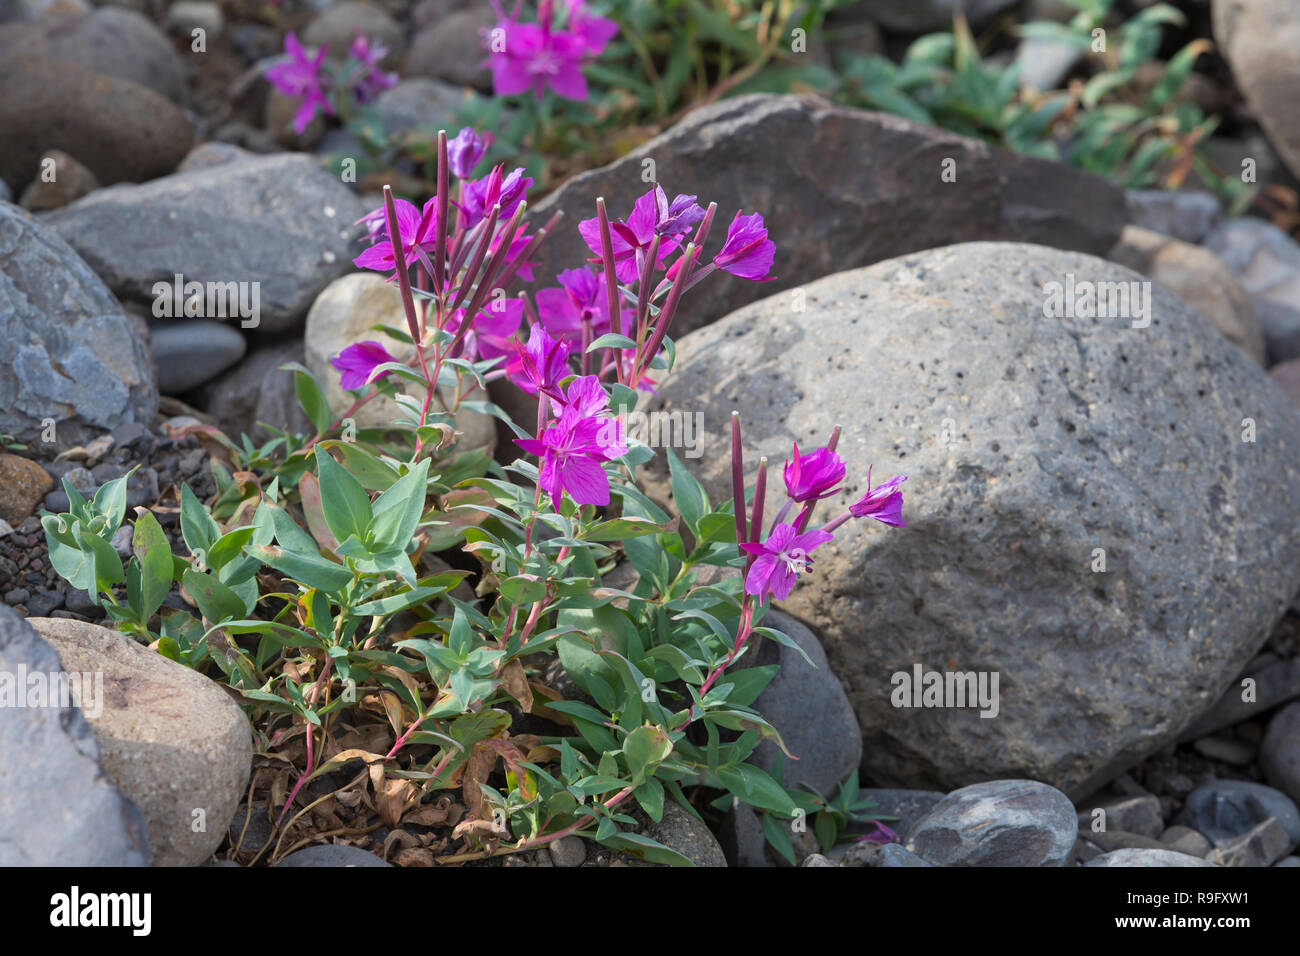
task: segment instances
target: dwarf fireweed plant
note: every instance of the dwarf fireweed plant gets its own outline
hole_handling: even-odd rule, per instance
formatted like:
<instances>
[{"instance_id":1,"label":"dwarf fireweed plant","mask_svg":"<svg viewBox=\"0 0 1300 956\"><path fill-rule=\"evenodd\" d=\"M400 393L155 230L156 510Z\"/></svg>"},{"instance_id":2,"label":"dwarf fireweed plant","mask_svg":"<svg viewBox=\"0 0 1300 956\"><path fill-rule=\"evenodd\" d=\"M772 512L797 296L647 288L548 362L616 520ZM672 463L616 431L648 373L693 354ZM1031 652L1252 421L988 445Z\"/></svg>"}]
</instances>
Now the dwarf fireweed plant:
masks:
<instances>
[{"instance_id":1,"label":"dwarf fireweed plant","mask_svg":"<svg viewBox=\"0 0 1300 956\"><path fill-rule=\"evenodd\" d=\"M125 517L126 476L106 484L88 502L65 481L70 511L42 516L54 568L97 601L119 628L192 668L223 677L250 713L277 831L260 856L271 860L328 835L312 830L313 782L330 787L339 805L370 808L392 830L433 813L451 828L437 845L437 863L455 863L535 849L571 835L659 863L689 862L638 831L633 808L658 821L669 799L694 812L702 800L741 800L758 810L775 849L792 860L790 821L811 818L824 845L869 810L852 782L833 798L782 785L782 761L767 770L747 761L764 737L792 757L776 729L752 706L777 667L743 665L743 657L763 637L802 653L789 637L760 623L772 599L783 599L844 524L865 517L901 529L902 475L874 486L849 505L830 507L846 475L834 431L821 449L794 448L782 474L785 501L768 494L766 458L748 492L739 415L731 420L732 485L729 499L712 503L702 485L666 450L674 514L637 487L636 472L655 452L625 436L619 417L673 365L672 323L691 289L723 272L752 281L768 279L775 249L760 214L736 211L714 256L703 256L717 210L654 185L623 218L611 217L602 199L579 229L592 254L535 295L510 294L516 280L531 278L530 256L558 220L532 233L525 224L527 177L499 166L475 178L486 144L470 129L438 138L438 193L420 208L392 197L364 220L368 233L355 265L386 275L399 291L405 323L343 349L332 361L353 404L336 415L306 368L287 365L315 434L282 432L261 447L200 425L187 428L214 450L215 495L205 503L184 485L176 502L183 553L176 553L154 513L138 508L126 564L109 543ZM517 452L494 464L481 450L460 448L460 417L466 410L494 414L514 431ZM494 378L536 397L536 419L522 428L486 397ZM381 394L395 402L392 427L355 430L351 416Z\"/></svg>"},{"instance_id":2,"label":"dwarf fireweed plant","mask_svg":"<svg viewBox=\"0 0 1300 956\"><path fill-rule=\"evenodd\" d=\"M349 47L346 59L339 67L326 60L328 49L324 45L310 56L293 31L285 35L284 46L285 58L267 69L266 78L281 94L300 102L292 123L293 131L300 136L318 113L338 117L346 123L356 107L370 103L382 92L396 85L398 75L380 70L379 62L388 54L388 48L357 33Z\"/></svg>"}]
</instances>

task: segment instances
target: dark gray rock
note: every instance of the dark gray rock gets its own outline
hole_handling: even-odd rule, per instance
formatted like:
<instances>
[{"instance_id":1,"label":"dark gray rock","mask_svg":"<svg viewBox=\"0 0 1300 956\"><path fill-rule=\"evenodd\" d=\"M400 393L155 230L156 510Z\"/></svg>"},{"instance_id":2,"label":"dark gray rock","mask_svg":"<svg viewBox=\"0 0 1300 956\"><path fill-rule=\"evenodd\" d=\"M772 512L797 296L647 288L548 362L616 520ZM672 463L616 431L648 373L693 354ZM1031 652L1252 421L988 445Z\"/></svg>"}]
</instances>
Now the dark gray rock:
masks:
<instances>
[{"instance_id":1,"label":"dark gray rock","mask_svg":"<svg viewBox=\"0 0 1300 956\"><path fill-rule=\"evenodd\" d=\"M1275 817L1269 817L1246 833L1210 851L1206 857L1208 861L1220 866L1253 867L1269 866L1286 856L1297 843Z\"/></svg>"},{"instance_id":2,"label":"dark gray rock","mask_svg":"<svg viewBox=\"0 0 1300 956\"><path fill-rule=\"evenodd\" d=\"M138 84L87 69L75 61L22 54L0 60L0 139L6 146L0 153L0 174L17 193L38 174L41 156L54 148L74 157L104 184L148 179L172 171L192 145L194 129L182 110L160 94Z\"/></svg>"},{"instance_id":3,"label":"dark gray rock","mask_svg":"<svg viewBox=\"0 0 1300 956\"><path fill-rule=\"evenodd\" d=\"M1054 788L1032 780L1000 780L972 785L952 792L908 830L903 846L931 864L946 866L1064 866L1075 843L1077 826L1074 808L1066 796Z\"/></svg>"},{"instance_id":4,"label":"dark gray rock","mask_svg":"<svg viewBox=\"0 0 1300 956\"><path fill-rule=\"evenodd\" d=\"M657 822L647 820L640 832L691 860L698 867L727 867L727 861L717 840L705 824L675 802L669 798L665 803L661 821ZM659 865L628 857L626 862L633 866L652 866Z\"/></svg>"},{"instance_id":5,"label":"dark gray rock","mask_svg":"<svg viewBox=\"0 0 1300 956\"><path fill-rule=\"evenodd\" d=\"M281 366L290 362L302 363L304 359L303 343L299 338L289 341L256 349L235 367L202 387L197 394L198 403L216 420L219 427L235 438L242 434L264 438L270 435L257 423L304 432L312 428L296 399L292 373L281 370Z\"/></svg>"},{"instance_id":6,"label":"dark gray rock","mask_svg":"<svg viewBox=\"0 0 1300 956\"><path fill-rule=\"evenodd\" d=\"M1199 787L1189 794L1178 821L1197 830L1218 847L1227 845L1270 817L1275 817L1285 829L1293 842L1300 842L1300 809L1287 795L1271 787L1247 781L1229 780L1216 780Z\"/></svg>"},{"instance_id":7,"label":"dark gray rock","mask_svg":"<svg viewBox=\"0 0 1300 956\"><path fill-rule=\"evenodd\" d=\"M874 815L896 817L896 820L885 821L885 825L898 834L905 834L917 820L945 798L946 794L936 791L906 789L862 788L859 792L860 799L871 799L876 804L868 812ZM875 830L874 825L869 824L851 829L869 833Z\"/></svg>"},{"instance_id":8,"label":"dark gray rock","mask_svg":"<svg viewBox=\"0 0 1300 956\"><path fill-rule=\"evenodd\" d=\"M646 411L684 409L703 416L703 441L725 449L731 410L741 409L750 481L760 455L769 456L769 488L781 489L780 469L794 441L811 448L844 422L840 449L850 476L844 497L823 502L818 513L829 519L860 495L869 464L877 482L904 473L906 530L853 521L817 552L816 572L799 583L783 607L816 631L856 710L864 736L863 773L876 783L932 789L1012 774L1042 779L1075 796L1087 795L1173 738L1211 705L1260 648L1300 585L1300 539L1288 502L1300 499L1300 415L1266 373L1169 293L1151 286L1148 319L1043 318L1050 282L1139 282L1137 275L1089 256L1021 244L977 242L931 250L804 286L805 312L792 312L789 296L776 295L678 341L676 367ZM982 718L980 707L896 707L897 674L910 679L916 668L998 676L997 718ZM731 494L728 455L686 460L716 501ZM644 475L652 496L668 499L663 465L655 461ZM1260 429L1257 442L1242 442L1244 417ZM1230 605L1210 597L1225 586L1235 595Z\"/></svg>"},{"instance_id":9,"label":"dark gray rock","mask_svg":"<svg viewBox=\"0 0 1300 956\"><path fill-rule=\"evenodd\" d=\"M1295 801L1300 801L1300 703L1292 703L1281 710L1271 718L1260 748L1260 762L1269 783Z\"/></svg>"},{"instance_id":10,"label":"dark gray rock","mask_svg":"<svg viewBox=\"0 0 1300 956\"><path fill-rule=\"evenodd\" d=\"M1127 190L1126 197L1128 220L1130 224L1190 243L1199 243L1221 222L1223 211L1221 201L1213 193L1202 191L1153 190Z\"/></svg>"},{"instance_id":11,"label":"dark gray rock","mask_svg":"<svg viewBox=\"0 0 1300 956\"><path fill-rule=\"evenodd\" d=\"M791 788L803 783L826 797L834 797L841 782L856 772L862 756L861 734L852 706L835 674L831 671L824 650L814 634L800 622L775 609L766 615L760 624L782 632L796 642L814 662L814 667L795 651L768 639L760 641L756 654L741 658L745 666L777 665L781 669L752 705L779 733L796 760L784 759L784 783ZM746 761L766 770L784 755L774 742L762 741Z\"/></svg>"},{"instance_id":12,"label":"dark gray rock","mask_svg":"<svg viewBox=\"0 0 1300 956\"><path fill-rule=\"evenodd\" d=\"M150 348L155 365L157 385L161 394L180 395L208 381L235 364L242 358L247 348L245 339L235 327L219 321L204 319L159 320L151 325Z\"/></svg>"},{"instance_id":13,"label":"dark gray rock","mask_svg":"<svg viewBox=\"0 0 1300 956\"><path fill-rule=\"evenodd\" d=\"M1142 849L1133 848L1116 850L1096 857L1084 863L1084 867L1207 867L1216 865L1203 859L1170 850Z\"/></svg>"},{"instance_id":14,"label":"dark gray rock","mask_svg":"<svg viewBox=\"0 0 1300 956\"><path fill-rule=\"evenodd\" d=\"M1078 805L1078 817L1080 830L1093 831L1098 821L1104 821L1103 830L1121 830L1155 839L1165 830L1159 797L1149 794L1085 802ZM1104 816L1098 815L1097 810L1103 811Z\"/></svg>"},{"instance_id":15,"label":"dark gray rock","mask_svg":"<svg viewBox=\"0 0 1300 956\"><path fill-rule=\"evenodd\" d=\"M324 844L309 847L290 853L274 865L279 868L356 867L388 867L392 865L374 854L359 848L345 845Z\"/></svg>"},{"instance_id":16,"label":"dark gray rock","mask_svg":"<svg viewBox=\"0 0 1300 956\"><path fill-rule=\"evenodd\" d=\"M1241 672L1219 699L1208 711L1179 736L1179 742L1194 740L1263 714L1276 707L1300 696L1300 658L1280 659L1273 655L1261 655Z\"/></svg>"},{"instance_id":17,"label":"dark gray rock","mask_svg":"<svg viewBox=\"0 0 1300 956\"><path fill-rule=\"evenodd\" d=\"M575 867L580 866L585 862L587 854L585 841L579 836L564 837L547 845L553 865L557 867Z\"/></svg>"},{"instance_id":18,"label":"dark gray rock","mask_svg":"<svg viewBox=\"0 0 1300 956\"><path fill-rule=\"evenodd\" d=\"M140 13L114 5L102 6L87 13L38 22L24 21L0 26L0 59L17 54L38 55L65 62L78 64L82 68L138 84L183 105L186 98L185 67L181 57L163 32Z\"/></svg>"},{"instance_id":19,"label":"dark gray rock","mask_svg":"<svg viewBox=\"0 0 1300 956\"><path fill-rule=\"evenodd\" d=\"M56 421L56 442L68 447L125 423L147 423L156 410L157 398L147 351L126 314L102 282L58 234L13 205L0 203L0 342L4 342L5 360L0 363L0 432L11 434L33 447L40 447L44 419Z\"/></svg>"},{"instance_id":20,"label":"dark gray rock","mask_svg":"<svg viewBox=\"0 0 1300 956\"><path fill-rule=\"evenodd\" d=\"M403 80L375 100L374 108L387 134L396 135L419 130L436 134L439 129L447 129L449 139L455 136L459 129L454 116L474 94L464 89L426 76Z\"/></svg>"},{"instance_id":21,"label":"dark gray rock","mask_svg":"<svg viewBox=\"0 0 1300 956\"><path fill-rule=\"evenodd\" d=\"M404 62L403 75L432 76L487 92L491 90L491 75L485 67L488 56L483 40L482 31L490 29L498 22L489 4L485 3L434 18L414 35Z\"/></svg>"},{"instance_id":22,"label":"dark gray rock","mask_svg":"<svg viewBox=\"0 0 1300 956\"><path fill-rule=\"evenodd\" d=\"M156 282L171 286L179 273L185 283L258 283L258 325L240 316L240 326L260 334L297 328L314 298L334 278L353 270L351 260L361 249L352 241L360 231L352 224L367 211L351 192L304 154L279 154L177 174L142 185L101 189L46 219L79 251L119 297L154 304ZM252 305L252 286L248 286L245 301Z\"/></svg>"},{"instance_id":23,"label":"dark gray rock","mask_svg":"<svg viewBox=\"0 0 1300 956\"><path fill-rule=\"evenodd\" d=\"M1212 845L1206 837L1192 828L1180 825L1176 825L1169 828L1161 834L1160 841L1173 850L1194 856L1203 857L1212 849Z\"/></svg>"},{"instance_id":24,"label":"dark gray rock","mask_svg":"<svg viewBox=\"0 0 1300 956\"><path fill-rule=\"evenodd\" d=\"M882 845L875 861L874 866L882 868L901 868L932 867L933 865L905 848L899 844L891 843Z\"/></svg>"},{"instance_id":25,"label":"dark gray rock","mask_svg":"<svg viewBox=\"0 0 1300 956\"><path fill-rule=\"evenodd\" d=\"M967 240L1027 241L1104 255L1119 237L1125 216L1123 192L1099 179L1062 165L991 148L987 144L889 115L835 106L816 96L755 94L736 97L693 111L683 121L608 166L573 177L529 212L533 223L543 223L556 209L565 212L564 224L540 246L536 257L538 284L553 284L555 274L592 256L577 230L578 221L596 216L595 200L603 195L611 218L624 218L649 187L642 178L643 160L654 159L654 173L670 194L697 194L702 205L716 200L719 210L705 250L710 257L720 248L735 211L762 212L776 248L772 282L755 283L723 275L692 290L670 333L674 338L708 324L747 303L825 275L916 251ZM945 184L940 179L944 159L954 159L958 182Z\"/></svg>"},{"instance_id":26,"label":"dark gray rock","mask_svg":"<svg viewBox=\"0 0 1300 956\"><path fill-rule=\"evenodd\" d=\"M145 866L149 860L145 821L137 806L119 792L99 766L100 748L81 710L76 705L50 706L28 698L28 684L35 675L47 676L64 671L56 652L15 612L0 604L0 710L0 812L0 866ZM11 682L9 691L21 696L7 701L5 684Z\"/></svg>"},{"instance_id":27,"label":"dark gray rock","mask_svg":"<svg viewBox=\"0 0 1300 956\"><path fill-rule=\"evenodd\" d=\"M1271 365L1300 356L1300 246L1285 232L1263 219L1238 218L1225 221L1205 239L1205 246L1218 255L1233 272L1251 299L1252 306L1262 328Z\"/></svg>"}]
</instances>

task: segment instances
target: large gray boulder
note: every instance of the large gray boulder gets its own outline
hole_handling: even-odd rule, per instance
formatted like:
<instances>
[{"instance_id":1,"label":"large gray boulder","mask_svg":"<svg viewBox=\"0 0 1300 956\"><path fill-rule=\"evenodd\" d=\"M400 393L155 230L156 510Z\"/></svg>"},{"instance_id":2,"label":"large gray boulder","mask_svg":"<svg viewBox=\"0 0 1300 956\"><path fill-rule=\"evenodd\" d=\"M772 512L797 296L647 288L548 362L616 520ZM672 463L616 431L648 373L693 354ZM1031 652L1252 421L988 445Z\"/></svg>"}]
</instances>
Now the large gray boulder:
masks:
<instances>
[{"instance_id":1,"label":"large gray boulder","mask_svg":"<svg viewBox=\"0 0 1300 956\"><path fill-rule=\"evenodd\" d=\"M5 358L0 363L0 430L29 443L41 442L46 419L55 421L55 440L61 445L75 444L95 431L106 431L128 422L148 423L158 404L148 350L133 324L101 280L59 235L16 206L0 202L0 342L4 342Z\"/></svg>"},{"instance_id":2,"label":"large gray boulder","mask_svg":"<svg viewBox=\"0 0 1300 956\"><path fill-rule=\"evenodd\" d=\"M362 202L310 156L287 153L249 159L176 174L141 185L123 185L99 190L46 218L120 297L153 304L156 282L171 284L179 273L185 282L256 284L260 312L257 326L235 319L254 333L272 333L297 328L314 298L331 280L355 269L351 261L363 248L354 241L361 231L352 224L368 210ZM241 288L251 303L252 285Z\"/></svg>"},{"instance_id":3,"label":"large gray boulder","mask_svg":"<svg viewBox=\"0 0 1300 956\"><path fill-rule=\"evenodd\" d=\"M51 686L50 676L64 673L58 655L14 610L0 605L0 777L0 866L144 866L150 861L144 818L135 804L123 796L99 767L100 748L80 707L30 696L37 685Z\"/></svg>"},{"instance_id":4,"label":"large gray boulder","mask_svg":"<svg viewBox=\"0 0 1300 956\"><path fill-rule=\"evenodd\" d=\"M1055 283L1136 282L1140 276L1094 257L1022 244L973 243L933 249L805 285L802 311L788 292L748 307L678 342L677 368L649 407L702 414L704 447L716 451L687 461L718 500L729 498L728 414L741 409L750 479L759 455L769 455L769 513L783 500L780 469L795 440L805 449L821 444L837 422L845 429L838 448L848 464L848 493L819 506L827 520L863 493L868 464L877 482L906 473L906 530L855 520L816 553L816 570L793 591L785 608L816 631L853 703L864 733L863 769L877 784L946 789L996 777L1033 777L1080 798L1169 741L1212 704L1261 646L1300 585L1300 541L1292 503L1300 498L1300 415L1264 371L1173 295L1152 286L1146 319L1045 317ZM895 692L916 670L983 674L986 690L998 678L996 706L895 706ZM667 498L663 471L651 471L651 493Z\"/></svg>"},{"instance_id":5,"label":"large gray boulder","mask_svg":"<svg viewBox=\"0 0 1300 956\"><path fill-rule=\"evenodd\" d=\"M697 194L702 205L718 202L717 218L705 250L710 257L720 248L735 210L761 211L777 244L773 282L755 283L727 276L693 290L671 333L674 338L709 323L750 302L819 277L915 251L969 240L1016 240L1105 255L1119 237L1126 218L1125 194L1105 181L1066 166L992 148L985 143L889 115L836 106L817 96L752 94L692 111L684 120L612 164L572 178L537 205L530 218L539 224L560 209L567 218L538 250L537 286L555 284L555 273L581 264L592 255L577 231L578 221L596 216L595 200L603 195L611 218L624 218L655 176L670 194ZM956 182L941 179L945 160L953 160Z\"/></svg>"}]
</instances>

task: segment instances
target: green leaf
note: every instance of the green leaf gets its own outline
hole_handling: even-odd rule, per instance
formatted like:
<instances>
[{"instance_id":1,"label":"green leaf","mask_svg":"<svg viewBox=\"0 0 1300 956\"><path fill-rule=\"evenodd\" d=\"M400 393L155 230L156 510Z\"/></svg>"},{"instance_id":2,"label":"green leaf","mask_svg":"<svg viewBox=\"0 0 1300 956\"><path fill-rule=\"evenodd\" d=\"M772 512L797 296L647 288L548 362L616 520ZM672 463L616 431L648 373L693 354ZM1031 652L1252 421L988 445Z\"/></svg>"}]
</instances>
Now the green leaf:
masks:
<instances>
[{"instance_id":1,"label":"green leaf","mask_svg":"<svg viewBox=\"0 0 1300 956\"><path fill-rule=\"evenodd\" d=\"M650 862L676 866L696 866L691 860L677 851L673 850L642 834L627 832L616 832L599 839L600 843L607 847Z\"/></svg>"},{"instance_id":2,"label":"green leaf","mask_svg":"<svg viewBox=\"0 0 1300 956\"><path fill-rule=\"evenodd\" d=\"M337 451L341 454L344 467L368 490L381 491L386 490L400 478L399 472L387 463L356 443L336 440L329 440L318 443L328 451Z\"/></svg>"},{"instance_id":3,"label":"green leaf","mask_svg":"<svg viewBox=\"0 0 1300 956\"><path fill-rule=\"evenodd\" d=\"M790 834L786 823L770 814L765 813L760 815L760 823L768 843L785 859L793 866L797 866L798 862L794 851Z\"/></svg>"},{"instance_id":4,"label":"green leaf","mask_svg":"<svg viewBox=\"0 0 1300 956\"><path fill-rule=\"evenodd\" d=\"M137 466L125 475L105 483L95 493L92 503L93 510L107 519L107 525L102 535L109 539L120 526L125 513L127 489L127 482Z\"/></svg>"},{"instance_id":5,"label":"green leaf","mask_svg":"<svg viewBox=\"0 0 1300 956\"><path fill-rule=\"evenodd\" d=\"M741 764L735 767L718 768L717 773L720 782L739 799L757 809L773 811L788 816L793 816L797 808L793 801L783 788L764 772L748 764Z\"/></svg>"},{"instance_id":6,"label":"green leaf","mask_svg":"<svg viewBox=\"0 0 1300 956\"><path fill-rule=\"evenodd\" d=\"M709 499L702 486L685 468L671 448L666 448L666 452L671 472L671 490L674 503L685 522L693 531L697 531L700 519L710 511Z\"/></svg>"},{"instance_id":7,"label":"green leaf","mask_svg":"<svg viewBox=\"0 0 1300 956\"><path fill-rule=\"evenodd\" d=\"M362 541L372 520L372 512L370 500L362 485L326 452L317 449L315 453L323 514L328 527L339 543L353 536Z\"/></svg>"},{"instance_id":8,"label":"green leaf","mask_svg":"<svg viewBox=\"0 0 1300 956\"><path fill-rule=\"evenodd\" d=\"M635 786L640 786L657 765L661 763L672 753L673 745L666 733L658 727L642 726L635 729L625 738L623 746L623 755Z\"/></svg>"},{"instance_id":9,"label":"green leaf","mask_svg":"<svg viewBox=\"0 0 1300 956\"><path fill-rule=\"evenodd\" d=\"M637 346L634 340L626 336L613 333L607 333L600 336L591 342L586 351L589 353L604 348L633 349Z\"/></svg>"},{"instance_id":10,"label":"green leaf","mask_svg":"<svg viewBox=\"0 0 1300 956\"><path fill-rule=\"evenodd\" d=\"M172 585L173 558L169 542L164 531L152 512L144 511L134 524L132 548L140 567L140 621L143 626L163 603Z\"/></svg>"},{"instance_id":11,"label":"green leaf","mask_svg":"<svg viewBox=\"0 0 1300 956\"><path fill-rule=\"evenodd\" d=\"M580 536L581 540L600 542L619 541L673 530L671 523L659 524L644 518L617 518L598 523L590 528Z\"/></svg>"},{"instance_id":12,"label":"green leaf","mask_svg":"<svg viewBox=\"0 0 1300 956\"><path fill-rule=\"evenodd\" d=\"M278 546L250 545L247 550L266 564L294 580L313 588L317 588L328 593L335 593L343 589L352 579L352 573L342 566L320 556L314 549L309 552L290 551Z\"/></svg>"},{"instance_id":13,"label":"green leaf","mask_svg":"<svg viewBox=\"0 0 1300 956\"><path fill-rule=\"evenodd\" d=\"M220 528L187 484L181 484L181 508L180 521L183 539L192 554L206 556L221 535Z\"/></svg>"},{"instance_id":14,"label":"green leaf","mask_svg":"<svg viewBox=\"0 0 1300 956\"><path fill-rule=\"evenodd\" d=\"M200 611L207 620L214 624L227 620L243 618L246 614L244 600L214 576L190 568L185 571L182 581L188 593L192 596Z\"/></svg>"},{"instance_id":15,"label":"green leaf","mask_svg":"<svg viewBox=\"0 0 1300 956\"><path fill-rule=\"evenodd\" d=\"M430 460L425 458L383 492L374 503L372 519L367 530L367 541L375 551L404 550L412 537L425 507Z\"/></svg>"},{"instance_id":16,"label":"green leaf","mask_svg":"<svg viewBox=\"0 0 1300 956\"><path fill-rule=\"evenodd\" d=\"M334 420L323 391L313 377L305 371L294 371L294 390L300 404L315 428L318 434L325 434Z\"/></svg>"}]
</instances>

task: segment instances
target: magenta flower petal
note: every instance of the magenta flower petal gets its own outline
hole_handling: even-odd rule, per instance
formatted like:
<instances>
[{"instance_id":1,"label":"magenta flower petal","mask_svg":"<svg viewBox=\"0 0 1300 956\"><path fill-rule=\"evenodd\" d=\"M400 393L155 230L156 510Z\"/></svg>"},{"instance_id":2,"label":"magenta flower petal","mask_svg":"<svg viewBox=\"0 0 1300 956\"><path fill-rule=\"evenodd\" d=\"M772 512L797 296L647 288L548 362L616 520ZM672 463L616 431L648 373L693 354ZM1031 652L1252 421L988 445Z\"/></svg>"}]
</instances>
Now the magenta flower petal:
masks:
<instances>
[{"instance_id":1,"label":"magenta flower petal","mask_svg":"<svg viewBox=\"0 0 1300 956\"><path fill-rule=\"evenodd\" d=\"M356 390L364 387L372 381L371 377L378 366L395 360L380 343L368 340L348 346L330 360L330 364L340 372L340 386L346 390ZM385 370L373 379L378 381L391 373Z\"/></svg>"}]
</instances>

